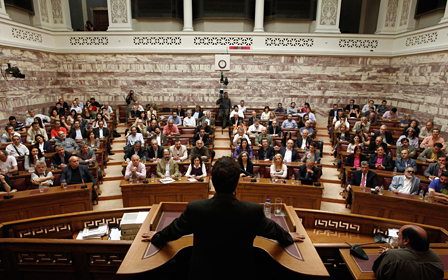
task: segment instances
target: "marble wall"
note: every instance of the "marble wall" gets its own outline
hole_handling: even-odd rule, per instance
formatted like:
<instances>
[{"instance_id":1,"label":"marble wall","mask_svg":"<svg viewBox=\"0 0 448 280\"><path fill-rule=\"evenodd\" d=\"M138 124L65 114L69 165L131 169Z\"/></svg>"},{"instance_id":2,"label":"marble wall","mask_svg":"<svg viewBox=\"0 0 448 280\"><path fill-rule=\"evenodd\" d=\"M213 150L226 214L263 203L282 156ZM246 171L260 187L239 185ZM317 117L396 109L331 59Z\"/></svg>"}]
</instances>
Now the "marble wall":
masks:
<instances>
[{"instance_id":1,"label":"marble wall","mask_svg":"<svg viewBox=\"0 0 448 280\"><path fill-rule=\"evenodd\" d=\"M286 105L293 101L300 103L309 102L317 111L318 116L324 117L333 103L346 104L353 98L359 104L365 104L370 98L378 102L384 98L390 100L391 106L397 106L402 113L409 112L419 120L433 120L443 128L444 134L448 136L448 102L446 73L448 57L448 52L390 58L293 56L281 55L231 55L231 71L225 74L230 81L227 90L233 102L244 99L248 106L275 106L280 101ZM9 59L18 65L27 76L25 80L12 79L0 81L0 94L2 98L0 112L1 126L5 123L10 113L23 118L27 108L32 107L45 110L62 95L67 101L79 97L82 101L94 96L99 101L108 101L114 105L124 103L126 92L133 88L142 104L152 100L159 104L181 104L185 106L194 104L213 105L218 97L220 72L214 71L214 55L204 54L185 55L157 54L51 54L35 51L27 51L9 48L0 48L0 59Z\"/></svg>"}]
</instances>

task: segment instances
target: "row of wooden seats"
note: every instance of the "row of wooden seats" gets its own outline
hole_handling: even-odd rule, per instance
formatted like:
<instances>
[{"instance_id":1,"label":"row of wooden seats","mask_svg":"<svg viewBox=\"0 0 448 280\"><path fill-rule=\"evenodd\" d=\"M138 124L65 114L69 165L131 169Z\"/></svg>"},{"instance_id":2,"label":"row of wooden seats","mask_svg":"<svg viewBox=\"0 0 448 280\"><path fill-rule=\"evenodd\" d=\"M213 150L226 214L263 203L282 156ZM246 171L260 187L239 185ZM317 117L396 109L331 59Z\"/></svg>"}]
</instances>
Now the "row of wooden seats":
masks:
<instances>
[{"instance_id":1,"label":"row of wooden seats","mask_svg":"<svg viewBox=\"0 0 448 280\"><path fill-rule=\"evenodd\" d=\"M32 184L31 181L31 175L32 173L25 171L21 171L20 170L18 175L11 175L10 178L14 188L20 191L36 188L37 188L37 186ZM60 186L60 178L62 171L61 169L57 169L52 171L48 168L47 171L51 171L53 173L54 177L53 185L56 186ZM89 170L94 177L98 184L98 170L99 166L97 163L94 167L89 167ZM48 167L48 162L47 161L47 165Z\"/></svg>"}]
</instances>

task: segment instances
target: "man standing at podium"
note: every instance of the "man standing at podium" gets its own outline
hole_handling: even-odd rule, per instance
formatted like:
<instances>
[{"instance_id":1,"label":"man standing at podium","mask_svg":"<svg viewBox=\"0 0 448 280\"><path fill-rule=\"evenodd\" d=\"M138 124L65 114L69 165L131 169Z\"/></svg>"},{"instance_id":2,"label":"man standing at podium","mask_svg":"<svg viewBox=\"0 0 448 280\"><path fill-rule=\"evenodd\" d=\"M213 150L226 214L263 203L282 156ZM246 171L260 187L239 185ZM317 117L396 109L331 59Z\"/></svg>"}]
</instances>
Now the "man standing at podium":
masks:
<instances>
[{"instance_id":1,"label":"man standing at podium","mask_svg":"<svg viewBox=\"0 0 448 280\"><path fill-rule=\"evenodd\" d=\"M160 232L149 232L143 234L143 241L151 241L154 245L159 246L165 243L179 238L185 235L193 233L194 237L193 253L190 262L189 279L251 279L254 275L253 242L256 236L262 236L272 239L276 239L281 245L288 245L296 241L303 241L305 236L295 232L289 233L284 230L276 223L264 216L262 204L240 201L235 198L234 192L238 184L240 168L233 158L227 157L222 157L215 164L212 171L212 178L216 193L212 199L199 200L190 202L184 212L168 226Z\"/></svg>"}]
</instances>

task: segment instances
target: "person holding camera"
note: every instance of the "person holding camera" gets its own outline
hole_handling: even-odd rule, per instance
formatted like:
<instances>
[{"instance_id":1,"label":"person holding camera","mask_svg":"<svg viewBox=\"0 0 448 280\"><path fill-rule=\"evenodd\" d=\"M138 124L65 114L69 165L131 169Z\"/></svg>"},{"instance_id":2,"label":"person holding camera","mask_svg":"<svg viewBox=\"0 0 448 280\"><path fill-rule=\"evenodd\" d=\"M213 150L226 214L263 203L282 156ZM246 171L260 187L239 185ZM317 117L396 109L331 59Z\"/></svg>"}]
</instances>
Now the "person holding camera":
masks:
<instances>
[{"instance_id":1,"label":"person holding camera","mask_svg":"<svg viewBox=\"0 0 448 280\"><path fill-rule=\"evenodd\" d=\"M223 131L227 126L227 124L229 117L229 113L232 106L231 105L231 100L228 96L228 94L226 91L223 98L221 98L217 101L217 105L220 105L220 112L219 116L221 119L223 123L222 122L222 127Z\"/></svg>"},{"instance_id":2,"label":"person holding camera","mask_svg":"<svg viewBox=\"0 0 448 280\"><path fill-rule=\"evenodd\" d=\"M130 115L131 110L136 101L136 99L134 95L134 91L132 90L130 90L126 98L126 103L128 104L126 108L126 124L128 124L128 120Z\"/></svg>"}]
</instances>

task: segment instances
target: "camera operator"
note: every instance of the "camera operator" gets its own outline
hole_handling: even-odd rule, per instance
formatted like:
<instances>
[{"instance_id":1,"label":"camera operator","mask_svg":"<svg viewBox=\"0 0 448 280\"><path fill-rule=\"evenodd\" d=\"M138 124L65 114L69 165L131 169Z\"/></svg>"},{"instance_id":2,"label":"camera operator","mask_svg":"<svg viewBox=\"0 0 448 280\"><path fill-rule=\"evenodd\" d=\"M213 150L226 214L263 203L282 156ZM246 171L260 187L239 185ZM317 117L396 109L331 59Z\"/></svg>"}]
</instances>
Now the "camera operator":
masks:
<instances>
[{"instance_id":1,"label":"camera operator","mask_svg":"<svg viewBox=\"0 0 448 280\"><path fill-rule=\"evenodd\" d=\"M135 103L136 99L134 95L134 91L132 90L130 90L126 98L126 103L128 104L126 108L126 124L128 124L128 120L130 115L130 112L132 108Z\"/></svg>"},{"instance_id":2,"label":"camera operator","mask_svg":"<svg viewBox=\"0 0 448 280\"><path fill-rule=\"evenodd\" d=\"M221 119L223 123L222 124L222 129L224 129L227 127L227 123L229 118L229 112L231 107L231 101L229 97L227 91L226 93L225 91L223 99L222 97L217 101L217 105L220 105L220 112L219 116Z\"/></svg>"}]
</instances>

